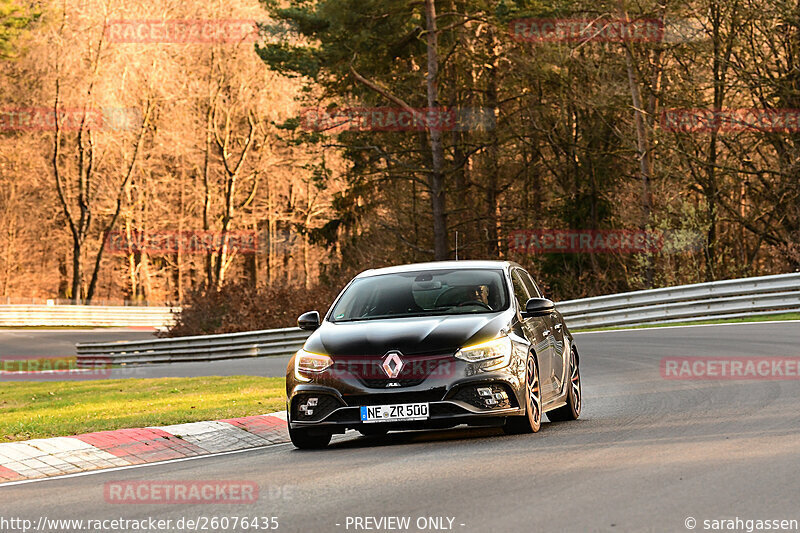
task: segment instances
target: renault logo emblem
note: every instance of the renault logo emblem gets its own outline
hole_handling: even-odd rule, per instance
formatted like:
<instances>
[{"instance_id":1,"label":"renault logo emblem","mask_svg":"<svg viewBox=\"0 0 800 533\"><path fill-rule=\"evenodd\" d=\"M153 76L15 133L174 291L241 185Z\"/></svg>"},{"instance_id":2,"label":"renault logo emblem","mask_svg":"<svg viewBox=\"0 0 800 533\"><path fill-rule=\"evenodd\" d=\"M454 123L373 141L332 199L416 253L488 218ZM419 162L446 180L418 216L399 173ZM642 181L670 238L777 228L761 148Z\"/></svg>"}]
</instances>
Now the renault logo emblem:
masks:
<instances>
[{"instance_id":1,"label":"renault logo emblem","mask_svg":"<svg viewBox=\"0 0 800 533\"><path fill-rule=\"evenodd\" d=\"M385 356L382 364L382 368L388 377L393 379L398 377L404 365L404 363L401 357L402 353L398 351L390 351Z\"/></svg>"}]
</instances>

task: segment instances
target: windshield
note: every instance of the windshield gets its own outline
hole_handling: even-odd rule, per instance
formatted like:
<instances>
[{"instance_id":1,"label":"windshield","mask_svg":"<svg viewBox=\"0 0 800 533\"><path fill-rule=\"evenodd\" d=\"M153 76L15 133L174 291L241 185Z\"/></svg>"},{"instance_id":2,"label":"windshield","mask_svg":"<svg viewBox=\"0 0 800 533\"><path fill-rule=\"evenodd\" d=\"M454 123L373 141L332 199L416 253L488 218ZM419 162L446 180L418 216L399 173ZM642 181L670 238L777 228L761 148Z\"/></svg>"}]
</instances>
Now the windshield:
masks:
<instances>
[{"instance_id":1,"label":"windshield","mask_svg":"<svg viewBox=\"0 0 800 533\"><path fill-rule=\"evenodd\" d=\"M502 270L459 269L422 271L380 275L357 279L347 288L330 315L333 322L339 322L389 318L441 315L458 315L496 312L508 308L508 298Z\"/></svg>"}]
</instances>

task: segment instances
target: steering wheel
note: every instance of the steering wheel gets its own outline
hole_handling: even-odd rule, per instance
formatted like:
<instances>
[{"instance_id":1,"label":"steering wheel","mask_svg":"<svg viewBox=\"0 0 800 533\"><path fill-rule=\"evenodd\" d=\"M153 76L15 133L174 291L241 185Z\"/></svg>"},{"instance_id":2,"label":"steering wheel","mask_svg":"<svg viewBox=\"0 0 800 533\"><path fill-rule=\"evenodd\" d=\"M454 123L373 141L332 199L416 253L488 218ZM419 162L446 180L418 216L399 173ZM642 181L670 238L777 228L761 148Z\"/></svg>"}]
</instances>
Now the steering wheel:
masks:
<instances>
[{"instance_id":1,"label":"steering wheel","mask_svg":"<svg viewBox=\"0 0 800 533\"><path fill-rule=\"evenodd\" d=\"M478 305L483 307L490 311L493 311L492 307L485 303L481 301L477 300L471 300L463 302L462 302L456 305L456 307L460 307L470 305Z\"/></svg>"},{"instance_id":2,"label":"steering wheel","mask_svg":"<svg viewBox=\"0 0 800 533\"><path fill-rule=\"evenodd\" d=\"M441 305L440 302L445 296L454 291L460 290L460 287L450 287L441 293L437 296L434 302L434 307L438 307Z\"/></svg>"}]
</instances>

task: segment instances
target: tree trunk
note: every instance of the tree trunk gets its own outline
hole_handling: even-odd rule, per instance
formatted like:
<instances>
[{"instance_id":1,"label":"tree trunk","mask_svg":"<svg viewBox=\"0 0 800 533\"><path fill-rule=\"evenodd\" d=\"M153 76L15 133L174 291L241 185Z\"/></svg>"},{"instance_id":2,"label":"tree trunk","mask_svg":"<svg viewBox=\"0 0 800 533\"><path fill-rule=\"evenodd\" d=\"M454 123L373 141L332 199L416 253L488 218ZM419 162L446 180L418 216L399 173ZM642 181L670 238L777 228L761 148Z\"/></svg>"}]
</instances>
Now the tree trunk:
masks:
<instances>
[{"instance_id":1,"label":"tree trunk","mask_svg":"<svg viewBox=\"0 0 800 533\"><path fill-rule=\"evenodd\" d=\"M433 220L433 231L434 259L438 261L449 259L449 245L447 235L446 206L445 198L444 157L441 126L429 128L431 152L432 156L432 168L429 174L428 182L430 190ZM433 110L438 108L438 71L439 67L437 26L434 0L426 0L427 44L427 62L428 70L426 82L428 107Z\"/></svg>"},{"instance_id":2,"label":"tree trunk","mask_svg":"<svg viewBox=\"0 0 800 533\"><path fill-rule=\"evenodd\" d=\"M210 231L210 220L211 200L212 196L210 178L210 159L213 139L212 138L213 118L214 114L213 107L215 105L213 101L209 101L209 107L206 118L206 133L203 168L202 172L204 196L203 199L203 231ZM206 253L204 259L206 274L206 291L215 286L214 269L214 255L211 253Z\"/></svg>"},{"instance_id":3,"label":"tree trunk","mask_svg":"<svg viewBox=\"0 0 800 533\"><path fill-rule=\"evenodd\" d=\"M128 184L132 178L141 148L142 143L149 126L149 121L153 108L152 102L148 100L142 122L134 147L130 162L117 192L116 205L115 210L110 221L103 231L95 261L91 279L87 292L86 298L88 302L93 298L96 288L106 243L115 225L121 211L122 201L123 196ZM141 253L146 254L144 250Z\"/></svg>"},{"instance_id":4,"label":"tree trunk","mask_svg":"<svg viewBox=\"0 0 800 533\"><path fill-rule=\"evenodd\" d=\"M640 82L634 64L634 57L629 43L623 43L629 86L631 93L637 142L637 152L639 160L641 185L641 206L642 216L640 226L641 230L647 230L651 222L652 212L651 190L652 168L651 148L647 128L647 120L641 94ZM645 270L645 284L650 289L653 285L654 279L652 255L648 253L646 257L647 264ZM619 1L619 9L621 18L628 19L622 0Z\"/></svg>"},{"instance_id":5,"label":"tree trunk","mask_svg":"<svg viewBox=\"0 0 800 533\"><path fill-rule=\"evenodd\" d=\"M490 133L489 143L487 147L488 171L485 193L485 199L487 234L486 252L488 259L499 259L498 224L498 185L500 177L500 158L497 128L493 128ZM488 84L486 92L486 104L491 113L497 116L498 100L497 73L497 58L494 57L488 73ZM495 49L494 36L489 32L489 50Z\"/></svg>"},{"instance_id":6,"label":"tree trunk","mask_svg":"<svg viewBox=\"0 0 800 533\"><path fill-rule=\"evenodd\" d=\"M81 243L76 240L73 243L72 277L71 293L70 295L74 304L80 304L81 297L82 281L83 274L82 267L82 248Z\"/></svg>"}]
</instances>

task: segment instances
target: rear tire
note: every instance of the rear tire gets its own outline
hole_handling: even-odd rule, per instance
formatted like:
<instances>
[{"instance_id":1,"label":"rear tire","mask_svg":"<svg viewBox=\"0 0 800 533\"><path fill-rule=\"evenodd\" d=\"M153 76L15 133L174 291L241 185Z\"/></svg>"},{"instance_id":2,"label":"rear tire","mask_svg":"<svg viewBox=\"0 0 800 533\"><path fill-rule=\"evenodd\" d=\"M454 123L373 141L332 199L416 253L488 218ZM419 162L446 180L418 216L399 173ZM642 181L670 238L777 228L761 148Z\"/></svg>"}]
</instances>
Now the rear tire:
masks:
<instances>
[{"instance_id":1,"label":"rear tire","mask_svg":"<svg viewBox=\"0 0 800 533\"><path fill-rule=\"evenodd\" d=\"M332 437L332 433L322 432L313 432L307 429L291 428L291 425L289 428L289 433L292 444L299 449L323 449L328 445Z\"/></svg>"},{"instance_id":2,"label":"rear tire","mask_svg":"<svg viewBox=\"0 0 800 533\"><path fill-rule=\"evenodd\" d=\"M538 364L534 355L529 355L526 364L525 402L526 414L522 416L509 417L506 422L503 428L505 433L510 434L537 433L541 426L542 405L541 398L541 391L538 368Z\"/></svg>"},{"instance_id":3,"label":"rear tire","mask_svg":"<svg viewBox=\"0 0 800 533\"><path fill-rule=\"evenodd\" d=\"M571 356L569 372L570 380L567 400L567 404L557 409L548 412L547 417L552 422L570 421L579 419L582 406L582 394L579 361L574 347L571 351Z\"/></svg>"}]
</instances>

